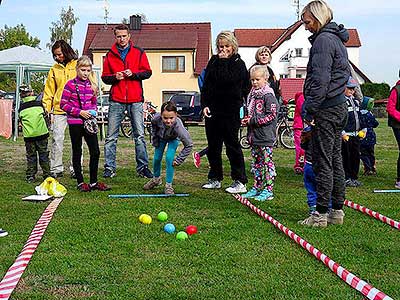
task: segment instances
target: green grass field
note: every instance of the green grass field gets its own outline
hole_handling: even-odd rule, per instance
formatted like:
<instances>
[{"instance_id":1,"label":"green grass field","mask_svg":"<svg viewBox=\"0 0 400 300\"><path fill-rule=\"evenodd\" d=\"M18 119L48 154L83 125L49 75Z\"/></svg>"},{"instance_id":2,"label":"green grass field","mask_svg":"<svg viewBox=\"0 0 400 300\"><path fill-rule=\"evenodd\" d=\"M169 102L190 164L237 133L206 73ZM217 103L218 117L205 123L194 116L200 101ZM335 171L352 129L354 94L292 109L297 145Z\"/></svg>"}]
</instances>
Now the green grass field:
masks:
<instances>
[{"instance_id":1,"label":"green grass field","mask_svg":"<svg viewBox=\"0 0 400 300\"><path fill-rule=\"evenodd\" d=\"M200 189L207 177L207 159L203 160L199 170L193 166L192 159L188 158L184 164L177 168L174 182L175 192L192 194L187 198L108 199L107 193L95 192L82 194L77 191L75 181L65 176L60 182L67 187L68 193L58 208L41 242L14 293L12 299L245 299L363 299L362 295L346 284L320 262L269 223L258 216L223 191L209 191ZM274 153L277 172L274 201L255 204L286 226L290 228L349 271L395 299L400 299L400 231L359 212L346 208L345 225L321 229L305 228L296 223L307 216L306 194L301 177L293 173L294 150L277 148ZM9 232L8 236L0 239L0 279L5 273L21 250L35 224L48 204L25 202L20 198L34 193L34 188L40 181L30 184L25 183L25 150L22 137L15 142L0 138L0 226ZM360 177L363 187L347 189L347 198L396 220L400 220L400 194L373 194L372 189L393 189L396 170L397 144L384 119L377 130L379 143L376 148L378 177ZM106 180L112 187L112 194L128 194L143 193L142 187L146 180L136 176L132 141L120 137L118 145L118 169L116 178ZM155 219L160 210L167 211L170 220L180 231L190 224L196 225L200 232L185 241L179 241L162 231L163 224ZM197 150L205 146L204 127L189 127ZM151 225L142 225L137 219L144 212L154 217ZM226 156L224 188L231 183ZM70 139L65 144L65 163L70 158ZM88 176L88 155L85 151L85 176ZM245 153L248 170L251 159L248 149ZM150 160L154 150L148 145ZM101 176L103 159L98 170ZM162 187L154 192L162 193ZM103 157L103 140L101 147ZM250 185L252 180L249 172Z\"/></svg>"}]
</instances>

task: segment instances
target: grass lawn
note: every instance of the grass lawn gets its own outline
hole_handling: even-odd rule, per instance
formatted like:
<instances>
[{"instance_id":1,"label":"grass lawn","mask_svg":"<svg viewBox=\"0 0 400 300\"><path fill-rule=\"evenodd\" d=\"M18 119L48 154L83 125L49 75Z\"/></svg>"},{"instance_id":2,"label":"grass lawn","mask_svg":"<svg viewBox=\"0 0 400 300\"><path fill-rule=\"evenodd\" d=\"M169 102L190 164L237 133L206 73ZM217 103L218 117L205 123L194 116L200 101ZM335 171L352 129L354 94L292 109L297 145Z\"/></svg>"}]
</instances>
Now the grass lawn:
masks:
<instances>
[{"instance_id":1,"label":"grass lawn","mask_svg":"<svg viewBox=\"0 0 400 300\"><path fill-rule=\"evenodd\" d=\"M68 193L58 208L41 242L14 293L12 299L237 299L362 299L362 295L351 288L321 263L269 223L259 217L222 190L214 191L201 190L201 185L207 178L207 160L203 159L200 169L194 168L191 157L177 169L174 184L176 193L190 193L190 197L122 199L109 199L106 192L78 193L75 182L67 176L60 181L67 187ZM255 204L354 274L395 299L400 299L400 234L398 230L350 208L346 208L345 225L321 229L305 228L296 223L307 216L306 194L301 177L293 173L294 151L277 148L274 153L277 172L274 201ZM25 150L22 137L15 142L0 138L0 226L9 232L8 236L0 239L0 279L5 273L21 250L33 227L48 203L21 202L21 197L34 193L34 184L25 183ZM372 209L395 220L400 220L400 194L373 194L372 189L393 189L396 171L397 145L391 132L383 118L377 131L379 143L376 148L378 177L360 177L363 187L347 189L348 199ZM118 162L117 177L105 181L112 186L112 194L126 194L143 193L142 187L146 180L136 176L132 141L120 137L118 144ZM163 224L155 218L160 210L166 211L179 231L189 224L197 225L199 233L184 241L179 241L162 231ZM197 150L205 146L204 127L189 127ZM140 224L138 218L144 212L154 217L151 225ZM231 183L227 160L224 155L225 171L224 188ZM65 163L71 155L69 138L65 146ZM85 149L85 177L88 178L88 155ZM99 171L101 177L103 169L103 140L101 144L102 155ZM250 154L246 149L245 154L248 170L251 161ZM148 144L150 161L154 150ZM249 172L250 185L253 180Z\"/></svg>"}]
</instances>

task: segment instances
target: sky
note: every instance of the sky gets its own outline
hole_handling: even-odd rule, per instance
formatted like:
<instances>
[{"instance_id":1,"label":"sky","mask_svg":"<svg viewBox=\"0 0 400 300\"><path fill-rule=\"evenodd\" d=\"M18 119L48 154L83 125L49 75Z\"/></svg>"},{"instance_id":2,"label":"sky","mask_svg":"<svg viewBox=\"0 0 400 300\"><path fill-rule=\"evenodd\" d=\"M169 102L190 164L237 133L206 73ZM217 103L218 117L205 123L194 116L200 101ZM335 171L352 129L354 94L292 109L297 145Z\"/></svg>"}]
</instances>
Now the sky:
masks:
<instances>
[{"instance_id":1,"label":"sky","mask_svg":"<svg viewBox=\"0 0 400 300\"><path fill-rule=\"evenodd\" d=\"M82 53L88 23L104 23L104 5L108 2L109 19L108 23L120 23L122 19L138 13L144 13L149 23L211 22L213 41L220 30L232 30L240 28L286 28L297 20L296 9L293 5L294 0L214 0L188 0L184 1L176 0L148 0L144 1L126 0L59 0L55 1L43 0L2 0L0 6L1 30L6 25L10 27L23 24L31 36L38 37L41 41L40 48L45 49L50 39L50 31L51 23L59 20L61 9L67 9L70 5L79 19L74 27L72 47ZM357 28L361 40L360 57L360 69L374 82L385 82L392 86L397 81L400 65L399 57L400 51L400 39L398 35L398 21L400 17L400 0L327 0L334 13L334 21L344 24L346 28ZM300 0L302 7L309 2Z\"/></svg>"}]
</instances>

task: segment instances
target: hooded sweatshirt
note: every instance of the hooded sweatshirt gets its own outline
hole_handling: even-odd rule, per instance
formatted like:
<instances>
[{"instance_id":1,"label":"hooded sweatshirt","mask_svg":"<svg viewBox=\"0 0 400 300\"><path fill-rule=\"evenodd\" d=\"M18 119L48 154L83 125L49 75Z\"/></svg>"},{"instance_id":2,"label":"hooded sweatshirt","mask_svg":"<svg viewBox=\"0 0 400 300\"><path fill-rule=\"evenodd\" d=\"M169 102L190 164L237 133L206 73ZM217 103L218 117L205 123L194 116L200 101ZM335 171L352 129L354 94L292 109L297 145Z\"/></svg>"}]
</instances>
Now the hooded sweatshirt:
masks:
<instances>
[{"instance_id":1,"label":"hooded sweatshirt","mask_svg":"<svg viewBox=\"0 0 400 300\"><path fill-rule=\"evenodd\" d=\"M310 52L309 61L307 67L307 75L304 86L304 97L305 95L304 109L306 113L305 118L311 120L314 114L321 109L332 107L341 104L345 102L344 91L346 83L350 75L350 71L347 51L344 45L349 39L349 33L342 25L338 25L333 22L331 22L326 25L318 32L312 35L309 39L312 45Z\"/></svg>"}]
</instances>

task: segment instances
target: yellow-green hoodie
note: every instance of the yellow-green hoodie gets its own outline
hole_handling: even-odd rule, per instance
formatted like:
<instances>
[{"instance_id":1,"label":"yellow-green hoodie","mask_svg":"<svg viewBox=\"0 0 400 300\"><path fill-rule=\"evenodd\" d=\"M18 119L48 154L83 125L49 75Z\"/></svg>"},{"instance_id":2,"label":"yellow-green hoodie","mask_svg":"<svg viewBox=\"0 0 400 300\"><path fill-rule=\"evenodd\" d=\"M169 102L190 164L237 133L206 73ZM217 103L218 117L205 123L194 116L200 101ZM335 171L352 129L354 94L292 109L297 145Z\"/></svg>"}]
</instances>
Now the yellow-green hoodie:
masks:
<instances>
[{"instance_id":1,"label":"yellow-green hoodie","mask_svg":"<svg viewBox=\"0 0 400 300\"><path fill-rule=\"evenodd\" d=\"M76 77L76 68L77 60L72 60L65 66L60 63L55 63L49 71L45 86L44 91L42 102L46 112L56 114L66 114L60 107L60 103L63 90L65 85L67 81Z\"/></svg>"}]
</instances>

